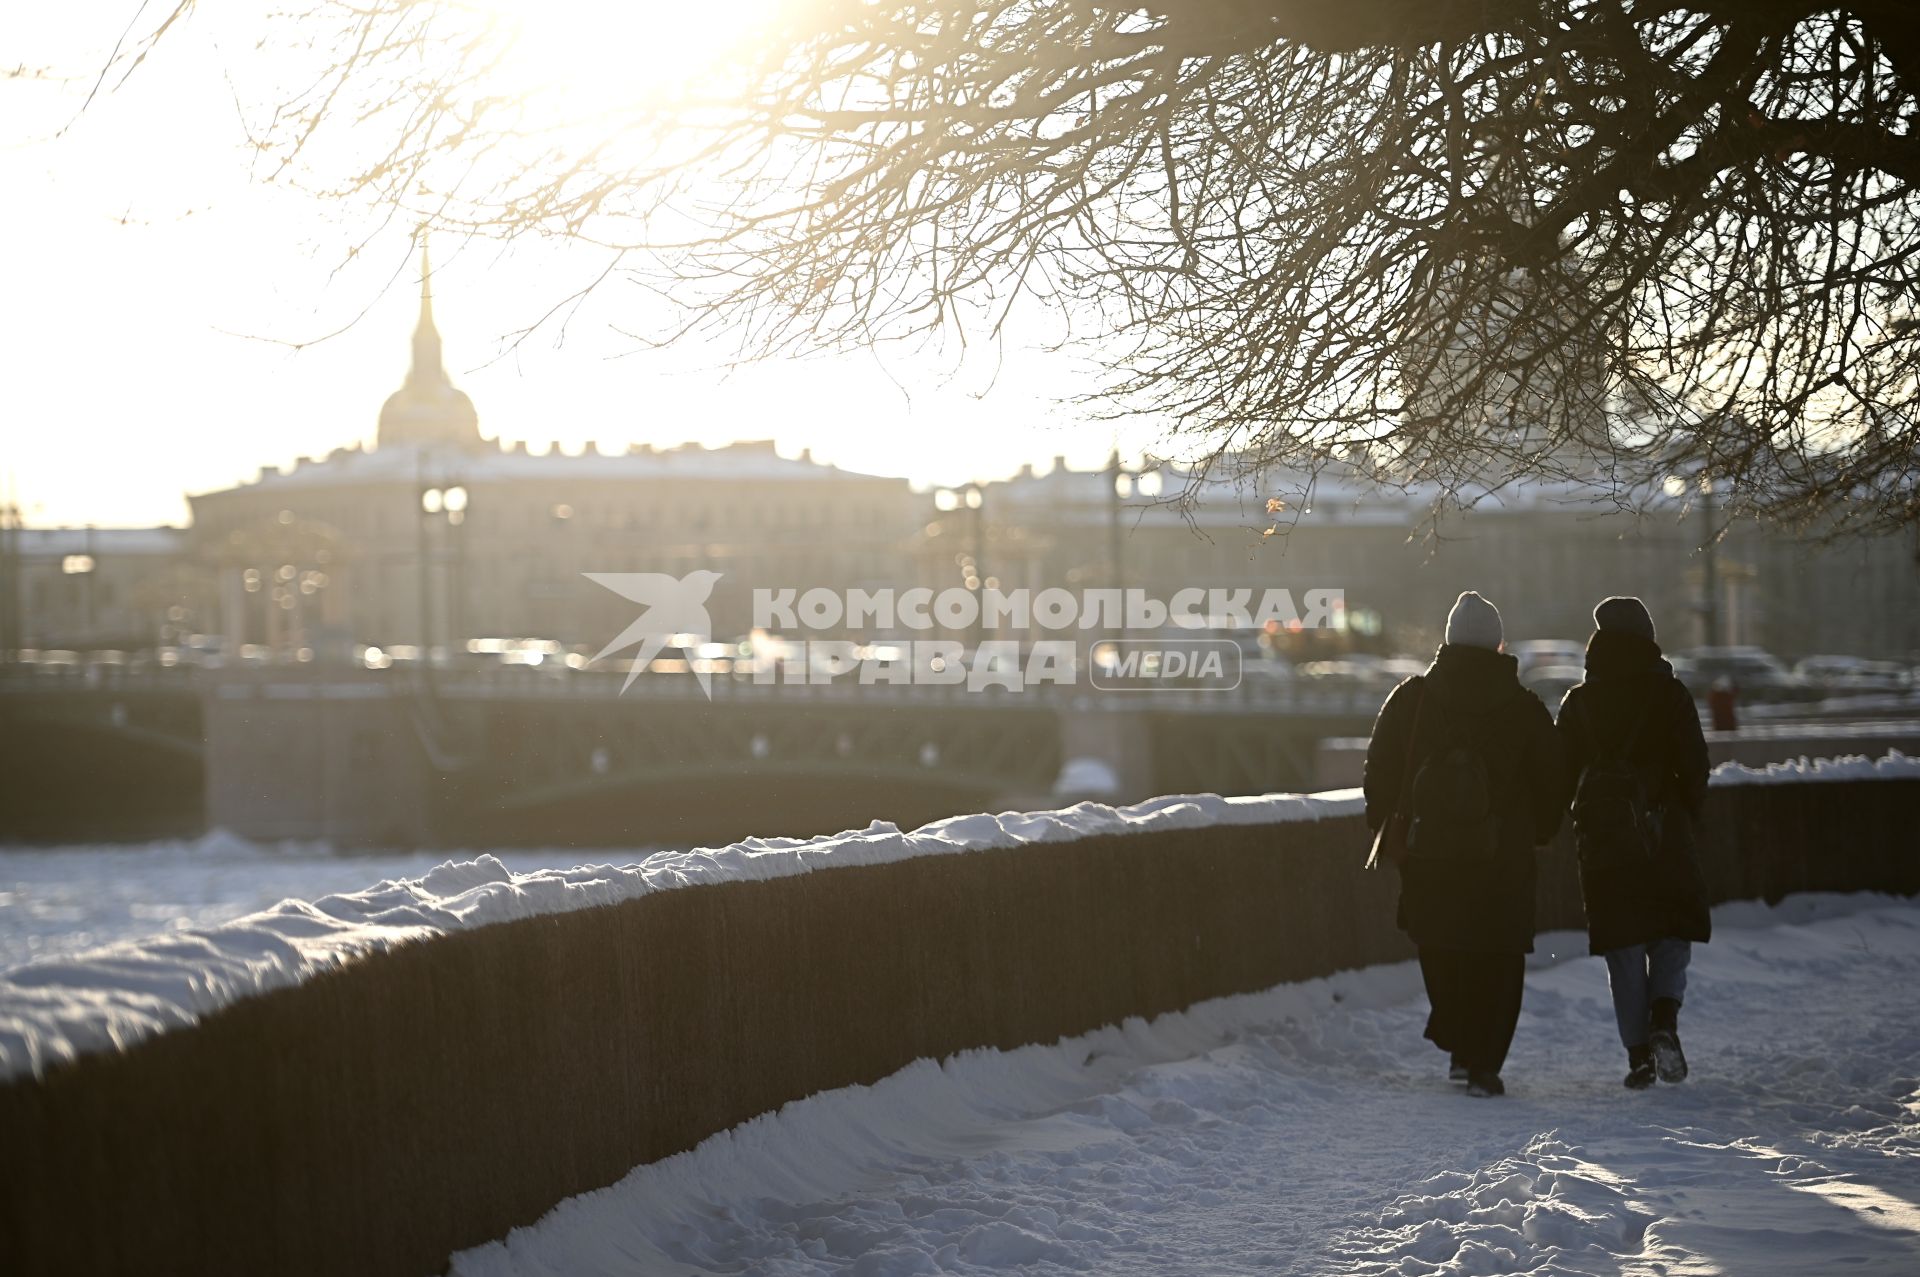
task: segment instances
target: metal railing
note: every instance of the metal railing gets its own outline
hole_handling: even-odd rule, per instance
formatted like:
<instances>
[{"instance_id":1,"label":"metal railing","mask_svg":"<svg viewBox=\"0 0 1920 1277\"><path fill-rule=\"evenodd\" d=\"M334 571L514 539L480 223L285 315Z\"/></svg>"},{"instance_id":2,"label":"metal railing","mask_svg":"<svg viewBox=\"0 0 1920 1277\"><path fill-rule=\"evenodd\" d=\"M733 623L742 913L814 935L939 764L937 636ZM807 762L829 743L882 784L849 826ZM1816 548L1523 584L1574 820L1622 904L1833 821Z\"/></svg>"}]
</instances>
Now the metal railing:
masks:
<instances>
[{"instance_id":1,"label":"metal railing","mask_svg":"<svg viewBox=\"0 0 1920 1277\"><path fill-rule=\"evenodd\" d=\"M1329 685L1312 678L1245 677L1234 688L1099 689L1087 682L1038 684L1016 690L1001 687L971 688L965 683L863 683L856 672L821 681L762 680L734 673L713 673L705 691L690 673L651 671L625 688L627 670L461 663L432 667L431 686L437 696L466 700L490 700L853 704L876 703L988 708L1039 706L1138 711L1226 712L1349 717L1374 715L1391 689L1391 682ZM291 689L334 687L339 695L415 695L427 684L424 667L409 663L384 669L314 662L250 662L219 667L188 663L167 666L152 662L63 662L0 664L0 692L83 691L196 694L218 687L227 695L247 695L249 688L276 688L284 695L300 695ZM1781 723L1862 716L1904 718L1920 714L1920 690L1899 693L1875 693L1788 705L1742 706L1742 720Z\"/></svg>"},{"instance_id":2,"label":"metal railing","mask_svg":"<svg viewBox=\"0 0 1920 1277\"><path fill-rule=\"evenodd\" d=\"M1232 712L1339 716L1372 715L1384 699L1389 685L1322 687L1310 680L1244 679L1237 687L1224 689L1169 688L1102 690L1085 683L1042 683L1015 690L1002 687L971 688L960 683L862 683L854 673L823 681L762 681L729 673L712 675L705 691L690 674L650 672L623 689L627 671L510 666L440 667L433 669L431 687L437 697L464 700L861 704L877 703L998 709L1038 706L1130 711ZM71 664L0 666L0 692L84 691L202 693L218 687L222 695L417 695L426 683L422 669L409 665L374 671L339 665L286 662L213 667L195 665Z\"/></svg>"}]
</instances>

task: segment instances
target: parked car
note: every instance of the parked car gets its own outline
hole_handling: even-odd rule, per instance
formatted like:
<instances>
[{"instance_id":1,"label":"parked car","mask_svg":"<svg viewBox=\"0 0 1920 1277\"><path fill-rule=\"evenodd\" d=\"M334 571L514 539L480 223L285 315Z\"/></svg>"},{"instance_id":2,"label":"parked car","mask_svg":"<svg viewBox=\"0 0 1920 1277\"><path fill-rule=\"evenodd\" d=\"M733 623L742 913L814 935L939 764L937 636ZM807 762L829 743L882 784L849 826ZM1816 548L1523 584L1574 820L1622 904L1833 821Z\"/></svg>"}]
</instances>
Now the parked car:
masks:
<instances>
[{"instance_id":1,"label":"parked car","mask_svg":"<svg viewBox=\"0 0 1920 1277\"><path fill-rule=\"evenodd\" d=\"M1410 677L1424 674L1431 663L1431 659L1405 655L1386 658L1378 663L1377 668L1383 680L1390 688Z\"/></svg>"},{"instance_id":2,"label":"parked car","mask_svg":"<svg viewBox=\"0 0 1920 1277\"><path fill-rule=\"evenodd\" d=\"M1322 690L1342 690L1391 686L1394 680L1385 671L1381 662L1374 659L1349 659L1312 661L1296 666L1295 671L1306 688Z\"/></svg>"},{"instance_id":3,"label":"parked car","mask_svg":"<svg viewBox=\"0 0 1920 1277\"><path fill-rule=\"evenodd\" d=\"M1794 673L1778 658L1760 648L1751 646L1697 647L1682 654L1688 670L1685 680L1696 697L1703 696L1714 683L1724 677L1737 688L1743 701L1773 701L1809 699L1820 695L1819 690Z\"/></svg>"},{"instance_id":4,"label":"parked car","mask_svg":"<svg viewBox=\"0 0 1920 1277\"><path fill-rule=\"evenodd\" d=\"M1262 652L1259 656L1246 658L1243 663L1243 671L1248 680L1262 680L1275 686L1292 683L1298 676L1298 672L1291 662L1269 652Z\"/></svg>"},{"instance_id":5,"label":"parked car","mask_svg":"<svg viewBox=\"0 0 1920 1277\"><path fill-rule=\"evenodd\" d=\"M77 674L83 667L82 655L77 651L61 649L39 650L25 649L19 654L23 663L31 664L38 674L55 677Z\"/></svg>"},{"instance_id":6,"label":"parked car","mask_svg":"<svg viewBox=\"0 0 1920 1277\"><path fill-rule=\"evenodd\" d=\"M1537 695L1556 716L1562 700L1570 688L1584 681L1585 675L1584 665L1539 665L1521 677L1522 685Z\"/></svg>"},{"instance_id":7,"label":"parked car","mask_svg":"<svg viewBox=\"0 0 1920 1277\"><path fill-rule=\"evenodd\" d=\"M1870 660L1845 655L1819 655L1805 658L1795 665L1794 673L1813 687L1836 694L1895 693L1910 690L1913 685L1912 675L1905 667L1895 662Z\"/></svg>"},{"instance_id":8,"label":"parked car","mask_svg":"<svg viewBox=\"0 0 1920 1277\"><path fill-rule=\"evenodd\" d=\"M1506 651L1517 659L1522 680L1533 669L1551 667L1583 667L1585 644L1576 640L1536 639L1515 642L1506 645Z\"/></svg>"}]
</instances>

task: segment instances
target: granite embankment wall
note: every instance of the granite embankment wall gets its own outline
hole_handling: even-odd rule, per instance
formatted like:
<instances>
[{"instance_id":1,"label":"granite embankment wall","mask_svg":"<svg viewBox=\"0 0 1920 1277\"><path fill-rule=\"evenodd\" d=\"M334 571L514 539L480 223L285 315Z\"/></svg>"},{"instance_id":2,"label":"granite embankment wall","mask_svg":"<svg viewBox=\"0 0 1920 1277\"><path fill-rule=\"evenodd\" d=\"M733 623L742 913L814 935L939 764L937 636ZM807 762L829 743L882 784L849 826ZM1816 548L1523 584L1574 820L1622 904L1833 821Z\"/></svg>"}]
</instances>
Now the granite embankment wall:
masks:
<instances>
[{"instance_id":1,"label":"granite embankment wall","mask_svg":"<svg viewBox=\"0 0 1920 1277\"><path fill-rule=\"evenodd\" d=\"M1242 824L1118 834L660 891L619 904L501 923L397 947L217 1011L196 1024L0 1084L0 1269L8 1273L419 1274L439 1271L450 1254L532 1221L553 1205L800 1096L880 1078L918 1058L1046 1041L1224 995L1411 956L1393 924L1394 878L1361 870L1366 839L1357 816L1277 824ZM1920 892L1920 778L1716 787L1703 854L1718 899L1773 898L1804 890ZM1540 927L1579 927L1582 915L1572 861L1562 845L1543 852Z\"/></svg>"}]
</instances>

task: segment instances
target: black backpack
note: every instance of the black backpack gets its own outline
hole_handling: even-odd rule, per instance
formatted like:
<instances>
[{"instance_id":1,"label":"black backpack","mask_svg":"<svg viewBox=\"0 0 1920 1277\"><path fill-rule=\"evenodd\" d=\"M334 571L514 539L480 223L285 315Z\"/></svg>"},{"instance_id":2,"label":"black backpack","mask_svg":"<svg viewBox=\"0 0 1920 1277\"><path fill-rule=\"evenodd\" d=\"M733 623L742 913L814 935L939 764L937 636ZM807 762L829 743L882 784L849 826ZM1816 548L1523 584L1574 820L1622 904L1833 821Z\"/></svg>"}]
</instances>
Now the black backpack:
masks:
<instances>
[{"instance_id":1,"label":"black backpack","mask_svg":"<svg viewBox=\"0 0 1920 1277\"><path fill-rule=\"evenodd\" d=\"M1571 808L1576 852L1588 864L1632 865L1644 863L1654 857L1660 844L1660 817L1643 771L1627 757L1648 714L1645 707L1616 750L1602 751L1590 715L1580 716L1592 757L1579 778Z\"/></svg>"},{"instance_id":2,"label":"black backpack","mask_svg":"<svg viewBox=\"0 0 1920 1277\"><path fill-rule=\"evenodd\" d=\"M1489 858L1499 849L1499 819L1493 809L1491 781L1486 757L1456 724L1448 731L1448 738L1420 766L1413 779L1410 798L1411 818L1407 834L1408 856L1428 860Z\"/></svg>"}]
</instances>

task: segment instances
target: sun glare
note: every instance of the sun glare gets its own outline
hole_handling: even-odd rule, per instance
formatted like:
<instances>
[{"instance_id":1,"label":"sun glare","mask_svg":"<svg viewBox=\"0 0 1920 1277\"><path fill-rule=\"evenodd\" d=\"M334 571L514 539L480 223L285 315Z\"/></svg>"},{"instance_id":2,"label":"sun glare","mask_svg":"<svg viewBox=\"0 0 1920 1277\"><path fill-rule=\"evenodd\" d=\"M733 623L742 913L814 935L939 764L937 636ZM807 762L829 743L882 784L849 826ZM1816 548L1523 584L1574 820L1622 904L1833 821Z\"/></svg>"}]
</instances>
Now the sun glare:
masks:
<instances>
[{"instance_id":1,"label":"sun glare","mask_svg":"<svg viewBox=\"0 0 1920 1277\"><path fill-rule=\"evenodd\" d=\"M695 92L728 54L748 45L779 7L779 0L733 0L704 4L664 3L629 0L482 0L474 6L499 28L504 47L498 67L500 92L549 109L571 123L604 118L649 100Z\"/></svg>"}]
</instances>

